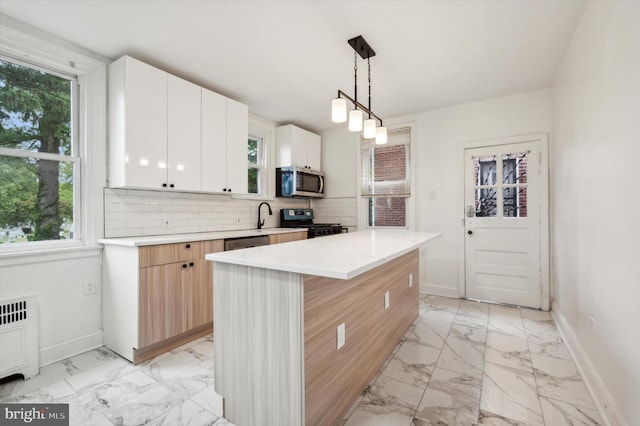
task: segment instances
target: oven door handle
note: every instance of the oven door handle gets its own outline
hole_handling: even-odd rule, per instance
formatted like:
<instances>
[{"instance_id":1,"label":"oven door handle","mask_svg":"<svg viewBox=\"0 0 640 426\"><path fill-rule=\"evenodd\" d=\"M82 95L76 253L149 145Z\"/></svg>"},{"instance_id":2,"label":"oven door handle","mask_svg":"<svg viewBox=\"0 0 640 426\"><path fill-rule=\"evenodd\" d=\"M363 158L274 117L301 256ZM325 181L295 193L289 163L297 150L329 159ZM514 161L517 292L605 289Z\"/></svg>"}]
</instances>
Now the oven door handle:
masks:
<instances>
[{"instance_id":1,"label":"oven door handle","mask_svg":"<svg viewBox=\"0 0 640 426\"><path fill-rule=\"evenodd\" d=\"M320 185L319 192L321 194L323 193L324 185L324 178L323 176L319 176L320 181Z\"/></svg>"}]
</instances>

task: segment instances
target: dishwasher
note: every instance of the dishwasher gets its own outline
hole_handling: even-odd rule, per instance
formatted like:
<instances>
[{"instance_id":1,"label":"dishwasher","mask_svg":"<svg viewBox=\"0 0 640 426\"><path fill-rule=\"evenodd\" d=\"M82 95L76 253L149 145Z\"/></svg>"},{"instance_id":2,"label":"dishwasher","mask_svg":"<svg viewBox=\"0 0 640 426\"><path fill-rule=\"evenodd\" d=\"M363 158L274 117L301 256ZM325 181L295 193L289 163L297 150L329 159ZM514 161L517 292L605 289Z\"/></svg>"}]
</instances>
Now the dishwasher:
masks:
<instances>
[{"instance_id":1,"label":"dishwasher","mask_svg":"<svg viewBox=\"0 0 640 426\"><path fill-rule=\"evenodd\" d=\"M247 248L260 246L269 245L270 240L268 235L263 235L259 236L241 237L225 239L224 242L224 250L227 251Z\"/></svg>"}]
</instances>

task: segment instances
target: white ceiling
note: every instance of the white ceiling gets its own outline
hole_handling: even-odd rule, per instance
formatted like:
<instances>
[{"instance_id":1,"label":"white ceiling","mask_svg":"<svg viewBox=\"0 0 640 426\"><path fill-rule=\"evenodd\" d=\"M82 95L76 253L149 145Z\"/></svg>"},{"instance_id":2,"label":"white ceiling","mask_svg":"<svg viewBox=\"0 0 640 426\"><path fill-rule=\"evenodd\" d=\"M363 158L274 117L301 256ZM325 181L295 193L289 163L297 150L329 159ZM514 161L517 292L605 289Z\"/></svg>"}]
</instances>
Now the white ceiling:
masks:
<instances>
[{"instance_id":1,"label":"white ceiling","mask_svg":"<svg viewBox=\"0 0 640 426\"><path fill-rule=\"evenodd\" d=\"M412 1L329 1L119 0L1 0L0 12L54 34L113 59L127 54L248 104L251 112L279 123L293 123L317 132L341 126L330 122L330 102L340 88L353 97L353 51L346 40L362 34L378 54L371 59L372 73L373 110L383 119L488 98L549 87L553 72L562 57L586 5L584 0ZM359 101L366 101L366 62L359 60Z\"/></svg>"}]
</instances>

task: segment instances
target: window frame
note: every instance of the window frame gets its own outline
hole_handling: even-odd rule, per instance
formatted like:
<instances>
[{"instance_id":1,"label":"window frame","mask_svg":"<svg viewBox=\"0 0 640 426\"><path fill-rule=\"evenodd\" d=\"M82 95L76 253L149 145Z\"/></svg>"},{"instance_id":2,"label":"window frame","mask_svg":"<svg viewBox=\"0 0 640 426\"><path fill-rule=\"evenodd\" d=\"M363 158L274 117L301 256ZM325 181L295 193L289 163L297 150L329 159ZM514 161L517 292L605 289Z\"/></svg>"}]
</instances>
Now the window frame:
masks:
<instances>
[{"instance_id":1,"label":"window frame","mask_svg":"<svg viewBox=\"0 0 640 426\"><path fill-rule=\"evenodd\" d=\"M78 251L87 252L88 248L92 252L99 247L96 240L104 236L104 213L102 192L106 182L106 116L107 94L107 70L109 59L8 17L0 16L0 32L4 35L0 40L0 55L11 61L65 77L73 76L76 80L72 97L75 102L72 132L72 151L70 156L34 152L20 150L25 157L50 159L74 162L74 239L39 241L16 244L0 244L0 257L3 265L28 263L40 256L56 253L63 258L73 258L78 256Z\"/></svg>"},{"instance_id":2,"label":"window frame","mask_svg":"<svg viewBox=\"0 0 640 426\"><path fill-rule=\"evenodd\" d=\"M405 198L405 226L381 226L369 225L371 199L377 197L373 197L363 194L362 170L363 162L362 155L366 144L374 148L377 146L374 143L359 136L358 139L358 189L359 193L358 202L358 229L389 229L394 230L411 229L415 229L415 183L416 179L415 164L415 148L416 144L415 129L415 124L412 120L411 122L398 122L387 128L389 133L396 129L409 128L410 139L406 153L406 161L408 186L409 194L405 196L393 195L380 195L379 197ZM381 145L378 147L390 146L394 144L388 145Z\"/></svg>"},{"instance_id":3,"label":"window frame","mask_svg":"<svg viewBox=\"0 0 640 426\"><path fill-rule=\"evenodd\" d=\"M68 80L70 83L71 93L70 97L71 105L71 122L70 135L71 141L70 145L71 151L69 155L58 154L24 150L15 148L6 148L0 147L0 155L9 157L30 158L40 160L46 160L61 162L73 163L73 238L62 240L48 240L28 242L19 244L30 244L48 241L53 243L63 241L83 240L82 211L82 181L81 172L82 162L79 154L78 131L79 109L78 94L80 88L77 75L70 75L54 69L49 69L40 65L27 62L0 53L0 60L13 63L21 66L30 68Z\"/></svg>"},{"instance_id":4,"label":"window frame","mask_svg":"<svg viewBox=\"0 0 640 426\"><path fill-rule=\"evenodd\" d=\"M258 189L258 193L249 193L249 195L258 196L263 196L266 189L266 171L265 144L264 137L254 135L250 133L248 136L248 141L253 140L257 141L258 145L257 154L257 162L255 163L248 162L248 169L254 169L258 170L258 184L257 182Z\"/></svg>"},{"instance_id":5,"label":"window frame","mask_svg":"<svg viewBox=\"0 0 640 426\"><path fill-rule=\"evenodd\" d=\"M264 163L263 176L260 183L262 187L259 194L233 194L230 196L234 199L257 200L274 200L275 196L275 173L269 173L270 170L274 169L275 159L275 128L274 124L260 117L254 115L249 113L249 128L247 137L257 138L261 138L263 142L263 161ZM247 172L249 168L249 164L247 160Z\"/></svg>"}]
</instances>

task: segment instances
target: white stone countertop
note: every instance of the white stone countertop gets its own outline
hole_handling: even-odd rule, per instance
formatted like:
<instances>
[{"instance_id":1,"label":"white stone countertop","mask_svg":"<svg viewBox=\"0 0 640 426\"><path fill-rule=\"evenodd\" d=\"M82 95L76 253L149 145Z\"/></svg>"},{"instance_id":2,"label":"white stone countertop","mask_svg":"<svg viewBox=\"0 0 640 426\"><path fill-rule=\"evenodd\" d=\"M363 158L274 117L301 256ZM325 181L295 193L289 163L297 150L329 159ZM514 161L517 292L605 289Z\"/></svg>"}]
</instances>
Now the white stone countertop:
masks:
<instances>
[{"instance_id":1,"label":"white stone countertop","mask_svg":"<svg viewBox=\"0 0 640 426\"><path fill-rule=\"evenodd\" d=\"M264 228L260 230L256 229L227 231L195 233L174 234L150 236L111 238L96 240L100 244L109 245L130 246L132 247L141 246L189 242L215 240L231 238L254 236L289 233L305 231L305 228Z\"/></svg>"},{"instance_id":2,"label":"white stone countertop","mask_svg":"<svg viewBox=\"0 0 640 426\"><path fill-rule=\"evenodd\" d=\"M341 279L350 279L411 251L442 235L438 233L415 232L406 230L367 230L335 235L266 246L209 254L205 258L210 261L248 266Z\"/></svg>"}]
</instances>

